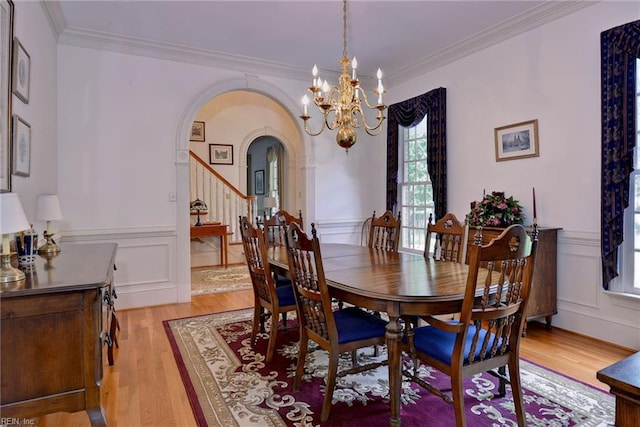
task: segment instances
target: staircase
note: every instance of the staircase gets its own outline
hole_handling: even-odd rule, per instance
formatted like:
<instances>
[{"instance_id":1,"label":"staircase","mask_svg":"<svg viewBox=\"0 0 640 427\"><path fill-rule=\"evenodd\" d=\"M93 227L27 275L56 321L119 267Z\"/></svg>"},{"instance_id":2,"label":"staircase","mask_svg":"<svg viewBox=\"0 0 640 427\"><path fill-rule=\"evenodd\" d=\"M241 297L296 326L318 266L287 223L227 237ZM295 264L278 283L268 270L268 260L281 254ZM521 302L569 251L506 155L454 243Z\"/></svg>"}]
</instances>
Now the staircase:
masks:
<instances>
[{"instance_id":1,"label":"staircase","mask_svg":"<svg viewBox=\"0 0 640 427\"><path fill-rule=\"evenodd\" d=\"M228 230L233 233L229 236L229 243L240 242L239 216L246 216L251 219L257 211L257 205L256 196L248 196L242 193L217 172L190 150L190 202L201 199L208 206L208 211L200 211L200 222L217 222L228 225Z\"/></svg>"}]
</instances>

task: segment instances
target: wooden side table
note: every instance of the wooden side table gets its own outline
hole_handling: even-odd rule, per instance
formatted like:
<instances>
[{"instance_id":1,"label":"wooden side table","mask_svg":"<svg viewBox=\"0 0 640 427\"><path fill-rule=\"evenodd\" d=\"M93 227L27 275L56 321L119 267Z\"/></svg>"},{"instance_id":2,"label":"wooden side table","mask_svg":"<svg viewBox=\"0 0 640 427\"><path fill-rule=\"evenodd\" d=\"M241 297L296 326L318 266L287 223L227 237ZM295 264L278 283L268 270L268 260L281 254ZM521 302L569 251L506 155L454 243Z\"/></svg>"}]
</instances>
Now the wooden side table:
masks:
<instances>
[{"instance_id":1,"label":"wooden side table","mask_svg":"<svg viewBox=\"0 0 640 427\"><path fill-rule=\"evenodd\" d=\"M637 427L640 419L640 351L597 372L597 379L610 386L610 392L616 396L616 416L615 414L616 427Z\"/></svg>"},{"instance_id":2,"label":"wooden side table","mask_svg":"<svg viewBox=\"0 0 640 427\"><path fill-rule=\"evenodd\" d=\"M190 226L190 235L192 239L206 237L220 237L220 255L221 263L224 267L228 267L228 230L227 232L228 225L222 224L205 224L198 226Z\"/></svg>"}]
</instances>

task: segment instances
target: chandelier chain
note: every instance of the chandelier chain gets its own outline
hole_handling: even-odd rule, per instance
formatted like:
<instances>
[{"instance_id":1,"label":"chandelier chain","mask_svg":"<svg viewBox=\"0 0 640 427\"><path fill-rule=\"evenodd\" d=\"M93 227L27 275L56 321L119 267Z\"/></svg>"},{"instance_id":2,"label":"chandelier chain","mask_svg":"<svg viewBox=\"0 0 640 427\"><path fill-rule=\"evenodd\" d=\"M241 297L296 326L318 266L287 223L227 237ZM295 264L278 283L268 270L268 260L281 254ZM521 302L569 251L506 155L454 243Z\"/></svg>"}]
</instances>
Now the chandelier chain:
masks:
<instances>
[{"instance_id":1,"label":"chandelier chain","mask_svg":"<svg viewBox=\"0 0 640 427\"><path fill-rule=\"evenodd\" d=\"M347 58L347 7L346 0L344 0L343 5L343 58Z\"/></svg>"}]
</instances>

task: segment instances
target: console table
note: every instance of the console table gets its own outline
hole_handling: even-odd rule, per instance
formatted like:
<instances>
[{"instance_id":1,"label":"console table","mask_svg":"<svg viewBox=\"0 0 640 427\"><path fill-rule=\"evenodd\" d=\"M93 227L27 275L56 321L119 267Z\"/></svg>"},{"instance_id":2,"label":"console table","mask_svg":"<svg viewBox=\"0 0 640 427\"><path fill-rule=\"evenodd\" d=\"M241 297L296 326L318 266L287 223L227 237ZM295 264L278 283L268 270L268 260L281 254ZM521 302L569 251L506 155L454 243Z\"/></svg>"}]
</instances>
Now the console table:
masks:
<instances>
[{"instance_id":1,"label":"console table","mask_svg":"<svg viewBox=\"0 0 640 427\"><path fill-rule=\"evenodd\" d=\"M1 378L1 411L3 419L12 418L27 419L57 412L74 412L86 410L92 426L107 426L101 404L100 386L103 374L103 346L115 337L110 336L110 304L113 293L113 274L117 245L110 243L99 244L62 244L60 253L53 258L45 259L39 256L32 269L25 270L26 280L2 285L0 290Z\"/></svg>"},{"instance_id":2,"label":"console table","mask_svg":"<svg viewBox=\"0 0 640 427\"><path fill-rule=\"evenodd\" d=\"M618 427L636 427L640 418L640 351L597 372L597 378L602 382L609 385L612 394L616 395L616 406L615 425Z\"/></svg>"},{"instance_id":3,"label":"console table","mask_svg":"<svg viewBox=\"0 0 640 427\"><path fill-rule=\"evenodd\" d=\"M221 263L224 267L228 267L228 238L229 232L227 231L228 225L218 223L212 224L205 223L199 226L191 226L190 231L190 239L206 237L220 237L220 257Z\"/></svg>"},{"instance_id":4,"label":"console table","mask_svg":"<svg viewBox=\"0 0 640 427\"><path fill-rule=\"evenodd\" d=\"M551 328L552 316L557 314L557 233L560 228L548 228L538 227L538 243L531 289L526 311L527 321L544 316L547 328ZM505 229L501 228L482 227L482 243L486 244L499 235ZM468 244L472 246L477 227L469 227ZM525 336L527 326L525 322L523 332ZM532 228L527 228L528 232L532 232Z\"/></svg>"}]
</instances>

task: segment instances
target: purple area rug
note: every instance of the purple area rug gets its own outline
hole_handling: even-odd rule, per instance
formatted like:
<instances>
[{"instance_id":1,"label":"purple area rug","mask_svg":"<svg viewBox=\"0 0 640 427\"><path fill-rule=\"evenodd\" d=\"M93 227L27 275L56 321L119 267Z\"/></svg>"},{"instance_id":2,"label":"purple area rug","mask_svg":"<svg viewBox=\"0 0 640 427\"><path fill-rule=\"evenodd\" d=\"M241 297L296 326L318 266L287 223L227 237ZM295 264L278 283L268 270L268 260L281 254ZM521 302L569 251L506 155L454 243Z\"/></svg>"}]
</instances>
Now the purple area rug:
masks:
<instances>
[{"instance_id":1,"label":"purple area rug","mask_svg":"<svg viewBox=\"0 0 640 427\"><path fill-rule=\"evenodd\" d=\"M294 392L292 385L297 358L298 336L295 320L289 321L287 331L279 331L276 355L268 366L264 356L268 343L266 335L260 337L254 349L250 343L252 310L235 311L166 321L164 323L198 426L280 426L301 427L318 425L324 390L327 362L326 352L318 350L308 354L304 379L299 391ZM614 425L615 403L610 394L523 360L521 366L528 426L565 426L604 427ZM386 366L375 370L340 378L334 392L334 400L327 426L388 426L390 413L388 401L388 371ZM497 398L497 379L487 374L480 374L465 380L465 406L468 425L472 427L516 426L513 402L509 386L505 397ZM449 427L455 424L453 406L415 384L405 381L403 387L401 416L403 426ZM421 366L421 374L429 383L448 389L448 377L427 366ZM373 348L366 348L357 353L363 363L373 358ZM340 364L350 366L351 356L345 355ZM381 347L378 358L386 358L386 350ZM316 346L310 343L310 350Z\"/></svg>"}]
</instances>

